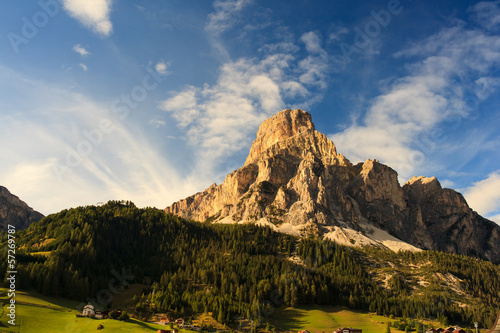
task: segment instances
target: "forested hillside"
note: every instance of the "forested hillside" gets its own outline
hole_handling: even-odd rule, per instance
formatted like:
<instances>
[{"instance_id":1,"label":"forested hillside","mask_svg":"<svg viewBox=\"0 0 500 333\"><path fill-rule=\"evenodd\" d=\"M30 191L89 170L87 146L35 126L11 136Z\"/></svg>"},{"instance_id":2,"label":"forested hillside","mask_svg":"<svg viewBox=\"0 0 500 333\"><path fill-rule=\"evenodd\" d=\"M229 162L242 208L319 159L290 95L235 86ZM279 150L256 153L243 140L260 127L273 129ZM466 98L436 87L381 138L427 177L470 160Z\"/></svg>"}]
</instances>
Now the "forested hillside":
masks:
<instances>
[{"instance_id":1,"label":"forested hillside","mask_svg":"<svg viewBox=\"0 0 500 333\"><path fill-rule=\"evenodd\" d=\"M313 304L345 305L354 308L393 316L438 318L444 321L469 324L477 320L485 327L492 324L500 303L500 268L488 262L460 256L431 252L397 254L371 249L354 250L316 239L300 239L251 224L239 225L222 225L187 221L153 208L139 209L129 202L110 201L106 205L80 207L53 214L17 233L18 288L35 289L47 295L57 295L83 301L97 296L100 290L109 288L113 270L134 276L134 281L148 285L143 297L135 298L137 315L145 317L154 312L164 312L186 316L210 310L220 322L229 322L238 317L267 319L274 307ZM462 280L458 293L440 282L435 273L452 274ZM2 252L0 274L6 275L6 253ZM426 268L420 272L409 270L411 265ZM421 283L417 274L422 274L430 283Z\"/></svg>"}]
</instances>

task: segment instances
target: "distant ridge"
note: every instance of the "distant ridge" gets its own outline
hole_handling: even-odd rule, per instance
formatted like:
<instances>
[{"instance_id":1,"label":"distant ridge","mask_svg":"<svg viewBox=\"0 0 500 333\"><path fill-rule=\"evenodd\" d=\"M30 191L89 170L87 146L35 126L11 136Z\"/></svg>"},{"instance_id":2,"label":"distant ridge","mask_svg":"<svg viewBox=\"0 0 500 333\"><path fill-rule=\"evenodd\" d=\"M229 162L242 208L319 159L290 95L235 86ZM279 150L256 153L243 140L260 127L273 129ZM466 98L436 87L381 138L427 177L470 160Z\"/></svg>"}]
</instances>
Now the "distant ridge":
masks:
<instances>
[{"instance_id":1,"label":"distant ridge","mask_svg":"<svg viewBox=\"0 0 500 333\"><path fill-rule=\"evenodd\" d=\"M488 259L496 263L500 263L500 226L482 217L469 208L463 196L454 190L442 188L437 178L414 177L401 187L395 170L375 160L370 160L354 165L338 152L333 142L316 130L310 114L300 109L292 110L286 108L261 124L244 166L228 175L221 185L214 184L205 190L172 204L164 211L190 219L215 223L254 223L268 226L280 232L302 236L321 236L349 246L375 246L389 249L418 251L422 249L436 250Z\"/></svg>"},{"instance_id":2,"label":"distant ridge","mask_svg":"<svg viewBox=\"0 0 500 333\"><path fill-rule=\"evenodd\" d=\"M41 220L44 216L44 215L34 210L16 196L11 193L7 188L0 186L0 231L6 230L8 224L14 225L18 229L25 229L32 223Z\"/></svg>"}]
</instances>

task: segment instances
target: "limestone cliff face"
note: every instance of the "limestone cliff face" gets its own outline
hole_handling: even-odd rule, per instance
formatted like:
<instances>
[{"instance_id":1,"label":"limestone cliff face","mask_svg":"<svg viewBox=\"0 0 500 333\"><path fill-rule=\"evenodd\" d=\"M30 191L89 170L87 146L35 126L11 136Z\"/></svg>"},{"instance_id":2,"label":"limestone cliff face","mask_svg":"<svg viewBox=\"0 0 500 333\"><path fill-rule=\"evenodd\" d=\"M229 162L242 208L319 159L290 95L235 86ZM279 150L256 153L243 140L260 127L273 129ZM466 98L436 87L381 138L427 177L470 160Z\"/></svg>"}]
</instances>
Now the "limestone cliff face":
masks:
<instances>
[{"instance_id":1,"label":"limestone cliff face","mask_svg":"<svg viewBox=\"0 0 500 333\"><path fill-rule=\"evenodd\" d=\"M367 244L395 249L431 249L477 256L500 262L500 227L473 212L459 193L449 189L443 189L435 178L414 177L401 188L396 171L374 160L352 165L343 155L338 153L334 144L324 135L315 130L310 114L304 111L288 109L280 112L262 123L244 166L228 175L221 185L214 184L206 190L171 205L164 210L189 219L219 223L256 223L270 226L276 230L301 236L312 235L326 237L347 245Z\"/></svg>"},{"instance_id":2,"label":"limestone cliff face","mask_svg":"<svg viewBox=\"0 0 500 333\"><path fill-rule=\"evenodd\" d=\"M14 225L18 229L25 229L32 223L38 221L44 217L41 213L35 211L17 197L9 192L6 187L0 186L0 231L7 230L7 224Z\"/></svg>"},{"instance_id":3,"label":"limestone cliff face","mask_svg":"<svg viewBox=\"0 0 500 333\"><path fill-rule=\"evenodd\" d=\"M482 217L470 209L463 196L459 193L450 189L443 189L436 178L414 177L403 186L409 211L407 224L414 230L409 229L405 232L400 232L401 236L420 247L443 251L487 258L495 262L500 262L500 228L497 224Z\"/></svg>"}]
</instances>

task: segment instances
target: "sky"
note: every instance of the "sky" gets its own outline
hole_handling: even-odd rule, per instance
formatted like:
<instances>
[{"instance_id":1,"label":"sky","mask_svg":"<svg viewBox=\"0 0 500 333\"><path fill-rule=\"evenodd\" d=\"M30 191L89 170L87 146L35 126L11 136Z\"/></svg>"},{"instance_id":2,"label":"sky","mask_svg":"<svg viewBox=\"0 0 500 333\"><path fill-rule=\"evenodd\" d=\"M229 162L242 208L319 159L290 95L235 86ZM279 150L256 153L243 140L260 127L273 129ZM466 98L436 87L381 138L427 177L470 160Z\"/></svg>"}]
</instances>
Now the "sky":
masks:
<instances>
[{"instance_id":1,"label":"sky","mask_svg":"<svg viewBox=\"0 0 500 333\"><path fill-rule=\"evenodd\" d=\"M4 0L0 4L0 184L45 215L67 208L115 200L131 200L139 206L163 207L224 180L225 175L242 166L261 121L286 108L300 108L310 112L317 129L335 142L338 151L354 163L374 158L398 171L401 186L413 176L437 177L443 186L461 192L473 210L500 224L500 1L413 0L323 0L277 1L251 0L180 1L52 0L28 1Z\"/></svg>"}]
</instances>

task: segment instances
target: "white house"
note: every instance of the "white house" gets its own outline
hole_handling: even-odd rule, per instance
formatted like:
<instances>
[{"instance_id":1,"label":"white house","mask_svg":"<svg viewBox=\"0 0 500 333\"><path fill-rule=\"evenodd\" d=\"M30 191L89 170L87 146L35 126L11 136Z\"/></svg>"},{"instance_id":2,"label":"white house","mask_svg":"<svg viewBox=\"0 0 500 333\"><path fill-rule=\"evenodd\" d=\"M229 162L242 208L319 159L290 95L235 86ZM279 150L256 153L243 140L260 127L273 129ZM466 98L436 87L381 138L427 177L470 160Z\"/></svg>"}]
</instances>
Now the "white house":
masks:
<instances>
[{"instance_id":1,"label":"white house","mask_svg":"<svg viewBox=\"0 0 500 333\"><path fill-rule=\"evenodd\" d=\"M95 315L95 310L94 306L90 304L90 301L88 304L84 306L82 313L82 316L84 316L88 317L94 315Z\"/></svg>"}]
</instances>

